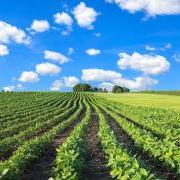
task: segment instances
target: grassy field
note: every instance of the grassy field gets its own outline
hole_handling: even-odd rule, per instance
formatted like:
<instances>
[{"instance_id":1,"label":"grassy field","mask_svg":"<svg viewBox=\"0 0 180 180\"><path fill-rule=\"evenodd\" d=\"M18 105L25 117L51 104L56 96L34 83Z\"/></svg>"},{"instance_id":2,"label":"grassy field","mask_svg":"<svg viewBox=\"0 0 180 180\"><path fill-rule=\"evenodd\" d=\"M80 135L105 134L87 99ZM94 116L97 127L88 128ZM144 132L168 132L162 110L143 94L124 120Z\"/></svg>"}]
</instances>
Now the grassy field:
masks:
<instances>
[{"instance_id":1,"label":"grassy field","mask_svg":"<svg viewBox=\"0 0 180 180\"><path fill-rule=\"evenodd\" d=\"M171 95L159 94L138 93L132 93L116 94L110 93L106 94L102 93L97 95L104 98L106 98L105 99L121 103L124 103L130 105L140 106L155 107L163 108L168 109L180 110L180 96Z\"/></svg>"},{"instance_id":2,"label":"grassy field","mask_svg":"<svg viewBox=\"0 0 180 180\"><path fill-rule=\"evenodd\" d=\"M178 90L174 91L143 91L139 93L147 93L150 94L148 93L153 94L160 94L173 95L180 96L180 91Z\"/></svg>"}]
</instances>

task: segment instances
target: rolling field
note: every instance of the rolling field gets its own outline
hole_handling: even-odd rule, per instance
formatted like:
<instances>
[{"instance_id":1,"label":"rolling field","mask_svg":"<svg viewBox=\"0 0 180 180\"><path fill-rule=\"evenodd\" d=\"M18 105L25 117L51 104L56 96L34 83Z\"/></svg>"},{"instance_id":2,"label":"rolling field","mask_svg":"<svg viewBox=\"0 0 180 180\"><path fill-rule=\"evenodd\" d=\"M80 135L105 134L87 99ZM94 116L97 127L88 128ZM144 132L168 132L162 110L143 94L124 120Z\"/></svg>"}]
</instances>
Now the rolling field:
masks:
<instances>
[{"instance_id":1,"label":"rolling field","mask_svg":"<svg viewBox=\"0 0 180 180\"><path fill-rule=\"evenodd\" d=\"M153 93L128 93L116 94L110 93L106 94L100 93L102 94L98 94L98 96L105 98L105 99L113 101L130 105L141 106L154 107L168 109L180 110L180 96L176 95L160 94L156 94L156 91L153 95Z\"/></svg>"},{"instance_id":2,"label":"rolling field","mask_svg":"<svg viewBox=\"0 0 180 180\"><path fill-rule=\"evenodd\" d=\"M117 179L121 180L172 179L180 179L180 111L177 110L180 106L179 96L148 94L126 94L120 95L104 94L82 93L35 92L13 92L11 93L0 93L0 175L0 179L14 180L15 179L32 180L57 179L74 180L78 179L93 180L97 180Z\"/></svg>"}]
</instances>

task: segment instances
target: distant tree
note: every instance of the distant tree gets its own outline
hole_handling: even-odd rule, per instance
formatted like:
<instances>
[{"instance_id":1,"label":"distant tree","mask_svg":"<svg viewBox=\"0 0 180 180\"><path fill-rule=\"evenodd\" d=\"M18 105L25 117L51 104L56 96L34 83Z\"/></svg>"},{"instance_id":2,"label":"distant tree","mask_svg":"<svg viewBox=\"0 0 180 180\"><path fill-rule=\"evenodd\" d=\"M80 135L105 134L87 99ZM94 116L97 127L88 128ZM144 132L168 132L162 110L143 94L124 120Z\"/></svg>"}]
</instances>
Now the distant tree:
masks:
<instances>
[{"instance_id":1,"label":"distant tree","mask_svg":"<svg viewBox=\"0 0 180 180\"><path fill-rule=\"evenodd\" d=\"M113 88L112 92L115 93L119 93L123 92L123 88L121 86L115 85Z\"/></svg>"},{"instance_id":2,"label":"distant tree","mask_svg":"<svg viewBox=\"0 0 180 180\"><path fill-rule=\"evenodd\" d=\"M93 88L93 92L104 92L104 89L95 87Z\"/></svg>"},{"instance_id":3,"label":"distant tree","mask_svg":"<svg viewBox=\"0 0 180 180\"><path fill-rule=\"evenodd\" d=\"M116 84L113 88L112 92L115 93L121 93L126 92L130 92L130 90L128 88L119 86L117 85Z\"/></svg>"},{"instance_id":4,"label":"distant tree","mask_svg":"<svg viewBox=\"0 0 180 180\"><path fill-rule=\"evenodd\" d=\"M94 92L98 92L98 88L96 87L94 87L93 90Z\"/></svg>"},{"instance_id":5,"label":"distant tree","mask_svg":"<svg viewBox=\"0 0 180 180\"><path fill-rule=\"evenodd\" d=\"M93 90L94 89L90 86L92 85L86 84L77 84L73 87L73 91L76 92L92 92Z\"/></svg>"},{"instance_id":6,"label":"distant tree","mask_svg":"<svg viewBox=\"0 0 180 180\"><path fill-rule=\"evenodd\" d=\"M103 89L102 88L98 88L98 92L103 92Z\"/></svg>"},{"instance_id":7,"label":"distant tree","mask_svg":"<svg viewBox=\"0 0 180 180\"><path fill-rule=\"evenodd\" d=\"M123 91L126 92L130 92L130 89L129 89L125 87L123 87Z\"/></svg>"},{"instance_id":8,"label":"distant tree","mask_svg":"<svg viewBox=\"0 0 180 180\"><path fill-rule=\"evenodd\" d=\"M103 92L105 93L109 93L108 92L106 88L104 88Z\"/></svg>"}]
</instances>

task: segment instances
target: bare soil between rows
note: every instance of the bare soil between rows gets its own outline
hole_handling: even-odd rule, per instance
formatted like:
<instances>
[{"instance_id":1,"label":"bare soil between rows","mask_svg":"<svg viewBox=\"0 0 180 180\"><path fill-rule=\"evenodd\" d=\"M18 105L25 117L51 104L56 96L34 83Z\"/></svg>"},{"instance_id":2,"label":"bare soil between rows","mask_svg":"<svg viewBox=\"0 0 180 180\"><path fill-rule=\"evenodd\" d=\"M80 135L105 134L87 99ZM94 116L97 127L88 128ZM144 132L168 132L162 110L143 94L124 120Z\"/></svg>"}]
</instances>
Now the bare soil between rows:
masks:
<instances>
[{"instance_id":1,"label":"bare soil between rows","mask_svg":"<svg viewBox=\"0 0 180 180\"><path fill-rule=\"evenodd\" d=\"M52 175L52 170L56 156L56 150L66 139L70 134L76 125L81 121L84 116L84 114L85 110L83 110L77 119L69 126L65 129L53 140L51 144L48 145L45 152L36 160L32 162L31 163L24 172L22 176L21 177L22 180L48 180L53 174Z\"/></svg>"},{"instance_id":2,"label":"bare soil between rows","mask_svg":"<svg viewBox=\"0 0 180 180\"><path fill-rule=\"evenodd\" d=\"M86 132L86 138L85 136L86 144L86 152L85 167L82 173L82 175L81 179L84 180L108 180L113 179L110 177L109 170L106 166L107 162L106 161L105 156L101 148L100 141L98 135L99 125L97 115L96 115L94 110L93 109L91 117L92 119L88 128Z\"/></svg>"},{"instance_id":3,"label":"bare soil between rows","mask_svg":"<svg viewBox=\"0 0 180 180\"><path fill-rule=\"evenodd\" d=\"M138 147L136 145L129 135L122 129L119 125L109 114L105 113L106 115L106 117L111 128L114 132L117 138L117 139L122 146L123 148L127 149L127 151L133 156L137 155L136 156L142 166L147 167L151 170L151 172L164 179L171 180L178 180L178 178L175 174L175 171L167 168L160 161L155 159Z\"/></svg>"}]
</instances>

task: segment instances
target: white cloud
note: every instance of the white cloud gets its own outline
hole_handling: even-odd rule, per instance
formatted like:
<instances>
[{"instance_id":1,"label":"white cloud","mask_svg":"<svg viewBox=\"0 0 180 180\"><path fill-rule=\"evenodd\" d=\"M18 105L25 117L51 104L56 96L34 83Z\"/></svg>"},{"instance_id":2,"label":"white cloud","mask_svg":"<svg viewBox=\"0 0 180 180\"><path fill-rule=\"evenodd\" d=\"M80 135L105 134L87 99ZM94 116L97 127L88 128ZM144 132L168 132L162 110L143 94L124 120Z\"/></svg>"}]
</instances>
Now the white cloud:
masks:
<instances>
[{"instance_id":1,"label":"white cloud","mask_svg":"<svg viewBox=\"0 0 180 180\"><path fill-rule=\"evenodd\" d=\"M75 7L73 11L73 13L77 22L80 27L85 28L90 30L94 28L93 25L93 24L96 20L97 16L99 15L93 8L89 7L88 8L84 2L80 2L80 4Z\"/></svg>"},{"instance_id":2,"label":"white cloud","mask_svg":"<svg viewBox=\"0 0 180 180\"><path fill-rule=\"evenodd\" d=\"M106 87L107 91L110 91L108 92L112 91L113 87L115 84L114 83L106 82L101 82L103 83L99 84L99 88L105 89Z\"/></svg>"},{"instance_id":3,"label":"white cloud","mask_svg":"<svg viewBox=\"0 0 180 180\"><path fill-rule=\"evenodd\" d=\"M21 75L19 79L20 82L28 82L33 83L39 81L39 79L38 74L32 71L24 71Z\"/></svg>"},{"instance_id":4,"label":"white cloud","mask_svg":"<svg viewBox=\"0 0 180 180\"><path fill-rule=\"evenodd\" d=\"M49 30L50 28L50 26L47 20L34 20L31 26L31 30L32 30L36 32L44 32Z\"/></svg>"},{"instance_id":5,"label":"white cloud","mask_svg":"<svg viewBox=\"0 0 180 180\"><path fill-rule=\"evenodd\" d=\"M99 87L104 88L105 88L109 91L112 91L114 85L120 85L118 86L129 88L129 89L134 91L145 90L149 90L155 85L159 82L158 81L154 79L147 77L137 77L133 79L131 79L121 78L113 80L111 81L113 82L101 82L103 83L99 84Z\"/></svg>"},{"instance_id":6,"label":"white cloud","mask_svg":"<svg viewBox=\"0 0 180 180\"><path fill-rule=\"evenodd\" d=\"M162 73L168 71L170 67L170 64L165 57L158 55L151 55L145 54L143 55L136 52L135 52L131 55L125 53L121 53L119 54L119 58L120 58L117 63L120 69L124 70L127 69L131 69L139 71L141 71L146 74L150 74L154 75Z\"/></svg>"},{"instance_id":7,"label":"white cloud","mask_svg":"<svg viewBox=\"0 0 180 180\"><path fill-rule=\"evenodd\" d=\"M70 47L69 49L68 47L68 55L70 55L74 53L74 49Z\"/></svg>"},{"instance_id":8,"label":"white cloud","mask_svg":"<svg viewBox=\"0 0 180 180\"><path fill-rule=\"evenodd\" d=\"M46 62L46 63L37 64L36 67L36 72L41 75L54 75L58 74L61 70L61 68L56 65Z\"/></svg>"},{"instance_id":9,"label":"white cloud","mask_svg":"<svg viewBox=\"0 0 180 180\"><path fill-rule=\"evenodd\" d=\"M83 69L82 72L82 80L87 81L111 81L113 79L117 79L121 78L121 74L114 71L109 70L97 69Z\"/></svg>"},{"instance_id":10,"label":"white cloud","mask_svg":"<svg viewBox=\"0 0 180 180\"><path fill-rule=\"evenodd\" d=\"M50 89L50 90L55 91L59 91L64 85L62 81L63 80L57 80L55 81L54 81Z\"/></svg>"},{"instance_id":11,"label":"white cloud","mask_svg":"<svg viewBox=\"0 0 180 180\"><path fill-rule=\"evenodd\" d=\"M91 48L93 49L88 49L84 52L87 52L85 53L91 56L94 56L100 54L102 52L98 49Z\"/></svg>"},{"instance_id":12,"label":"white cloud","mask_svg":"<svg viewBox=\"0 0 180 180\"><path fill-rule=\"evenodd\" d=\"M64 55L58 52L46 50L44 52L44 58L48 60L51 60L57 62L61 64L63 64L69 61L70 59Z\"/></svg>"},{"instance_id":13,"label":"white cloud","mask_svg":"<svg viewBox=\"0 0 180 180\"><path fill-rule=\"evenodd\" d=\"M73 23L73 20L70 15L64 12L60 12L62 13L58 13L54 15L55 22L58 24L67 25L65 26L71 27Z\"/></svg>"},{"instance_id":14,"label":"white cloud","mask_svg":"<svg viewBox=\"0 0 180 180\"><path fill-rule=\"evenodd\" d=\"M58 91L65 87L71 88L75 85L79 83L79 79L77 77L73 76L66 76L68 77L63 77L63 78L59 80L55 80L52 85L51 84L50 90L54 91Z\"/></svg>"},{"instance_id":15,"label":"white cloud","mask_svg":"<svg viewBox=\"0 0 180 180\"><path fill-rule=\"evenodd\" d=\"M107 2L117 4L121 9L129 11L131 13L135 13L140 11L144 11L147 15L148 16L166 15L173 15L180 14L180 1L178 0L104 0Z\"/></svg>"},{"instance_id":16,"label":"white cloud","mask_svg":"<svg viewBox=\"0 0 180 180\"><path fill-rule=\"evenodd\" d=\"M62 13L58 13L54 15L54 18L56 23L61 25L65 25L67 28L68 29L64 31L63 30L62 35L68 35L72 30L73 19L72 19L70 15L65 12L60 12Z\"/></svg>"},{"instance_id":17,"label":"white cloud","mask_svg":"<svg viewBox=\"0 0 180 180\"><path fill-rule=\"evenodd\" d=\"M18 28L15 26L9 24L3 21L0 21L0 43L7 44L11 42L11 41L15 42L19 44L28 44L30 43L30 39L22 29Z\"/></svg>"},{"instance_id":18,"label":"white cloud","mask_svg":"<svg viewBox=\"0 0 180 180\"><path fill-rule=\"evenodd\" d=\"M109 91L111 91L113 86L115 85L119 85L123 87L126 87L132 90L141 90L150 89L150 88L158 83L158 81L149 77L137 77L133 79L129 79L123 78L121 74L117 72L108 70L98 69L86 69L82 70L82 80L86 81L90 81L101 82L103 83L100 83L99 87L105 88Z\"/></svg>"},{"instance_id":19,"label":"white cloud","mask_svg":"<svg viewBox=\"0 0 180 180\"><path fill-rule=\"evenodd\" d=\"M172 47L171 43L168 43L166 44L162 47L154 47L147 45L145 47L146 50L149 51L165 51L172 48Z\"/></svg>"},{"instance_id":20,"label":"white cloud","mask_svg":"<svg viewBox=\"0 0 180 180\"><path fill-rule=\"evenodd\" d=\"M155 51L158 50L154 47L147 45L146 44L145 49L148 51Z\"/></svg>"},{"instance_id":21,"label":"white cloud","mask_svg":"<svg viewBox=\"0 0 180 180\"><path fill-rule=\"evenodd\" d=\"M64 82L64 85L67 87L73 87L75 85L79 83L79 79L77 77L73 76L68 76L70 77L65 77L63 78Z\"/></svg>"},{"instance_id":22,"label":"white cloud","mask_svg":"<svg viewBox=\"0 0 180 180\"><path fill-rule=\"evenodd\" d=\"M9 51L6 45L4 45L0 44L0 56L5 56L9 54Z\"/></svg>"},{"instance_id":23,"label":"white cloud","mask_svg":"<svg viewBox=\"0 0 180 180\"><path fill-rule=\"evenodd\" d=\"M6 86L2 88L4 89L3 90L6 92L11 92L15 90L15 86Z\"/></svg>"},{"instance_id":24,"label":"white cloud","mask_svg":"<svg viewBox=\"0 0 180 180\"><path fill-rule=\"evenodd\" d=\"M130 79L121 78L119 79L113 80L114 83L121 86L126 87L132 90L145 90L152 89L150 88L158 83L158 81L157 80L147 77L137 77L133 79L134 80Z\"/></svg>"}]
</instances>

